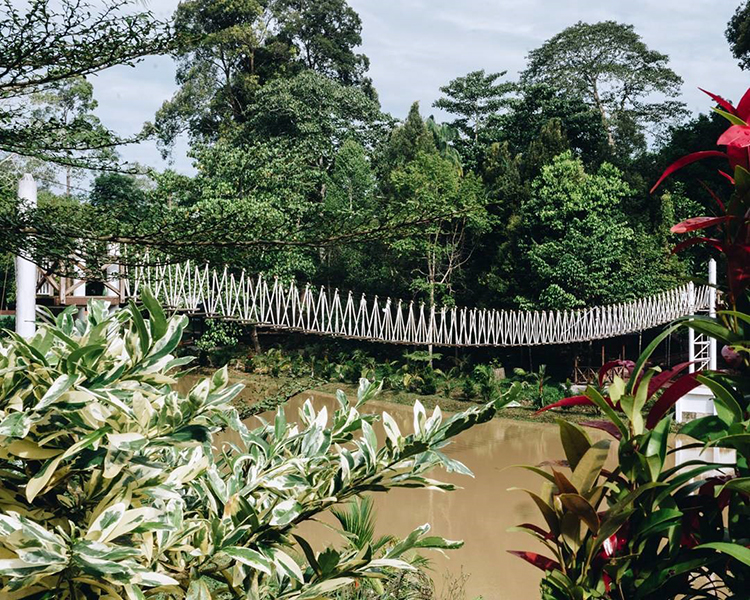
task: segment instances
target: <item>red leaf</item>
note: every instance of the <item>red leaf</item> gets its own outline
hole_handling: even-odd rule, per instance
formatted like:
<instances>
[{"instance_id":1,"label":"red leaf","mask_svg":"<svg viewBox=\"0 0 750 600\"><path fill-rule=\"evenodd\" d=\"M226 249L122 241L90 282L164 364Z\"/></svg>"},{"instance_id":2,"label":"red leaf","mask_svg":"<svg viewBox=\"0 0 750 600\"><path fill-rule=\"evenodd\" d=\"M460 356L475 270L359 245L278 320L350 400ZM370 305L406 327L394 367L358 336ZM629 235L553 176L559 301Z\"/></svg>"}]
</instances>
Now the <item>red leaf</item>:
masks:
<instances>
[{"instance_id":1,"label":"red leaf","mask_svg":"<svg viewBox=\"0 0 750 600\"><path fill-rule=\"evenodd\" d=\"M622 436L620 431L615 424L609 421L603 420L593 420L591 421L583 421L579 423L582 426L588 427L601 430L606 432L613 436L615 439L620 440Z\"/></svg>"},{"instance_id":2,"label":"red leaf","mask_svg":"<svg viewBox=\"0 0 750 600\"><path fill-rule=\"evenodd\" d=\"M663 173L657 182L650 191L652 194L667 177L676 171L688 165L703 159L713 157L729 158L726 153L718 151L699 151L682 157L670 165Z\"/></svg>"},{"instance_id":3,"label":"red leaf","mask_svg":"<svg viewBox=\"0 0 750 600\"><path fill-rule=\"evenodd\" d=\"M750 169L750 159L748 155L749 148L732 145L726 147L726 152L730 165L734 170L737 166L741 166L746 170Z\"/></svg>"},{"instance_id":4,"label":"red leaf","mask_svg":"<svg viewBox=\"0 0 750 600\"><path fill-rule=\"evenodd\" d=\"M750 118L750 87L745 93L739 103L736 110L736 114L742 119L746 121L749 116Z\"/></svg>"},{"instance_id":5,"label":"red leaf","mask_svg":"<svg viewBox=\"0 0 750 600\"><path fill-rule=\"evenodd\" d=\"M664 371L652 377L649 383L647 398L649 398L660 389L668 382L690 365L697 361L687 361L674 366L672 369Z\"/></svg>"},{"instance_id":6,"label":"red leaf","mask_svg":"<svg viewBox=\"0 0 750 600\"><path fill-rule=\"evenodd\" d=\"M559 563L549 558L530 551L525 551L507 550L511 554L517 556L525 560L531 564L544 571L559 569L560 567Z\"/></svg>"},{"instance_id":7,"label":"red leaf","mask_svg":"<svg viewBox=\"0 0 750 600\"><path fill-rule=\"evenodd\" d=\"M598 374L598 378L599 386L602 387L604 379L607 373L612 369L619 366L624 366L632 370L636 364L632 361L628 360L622 360L618 359L605 363L599 370Z\"/></svg>"},{"instance_id":8,"label":"red leaf","mask_svg":"<svg viewBox=\"0 0 750 600\"><path fill-rule=\"evenodd\" d=\"M717 141L717 145L732 146L742 148L750 146L750 127L739 125L732 125L721 135Z\"/></svg>"},{"instance_id":9,"label":"red leaf","mask_svg":"<svg viewBox=\"0 0 750 600\"><path fill-rule=\"evenodd\" d=\"M529 523L525 523L518 525L518 527L532 531L540 535L545 539L549 540L553 540L554 538L553 534L536 525Z\"/></svg>"},{"instance_id":10,"label":"red leaf","mask_svg":"<svg viewBox=\"0 0 750 600\"><path fill-rule=\"evenodd\" d=\"M703 181L699 181L699 182L717 204L720 210L723 212L725 211L725 206L723 202L713 190Z\"/></svg>"},{"instance_id":11,"label":"red leaf","mask_svg":"<svg viewBox=\"0 0 750 600\"><path fill-rule=\"evenodd\" d=\"M732 185L736 185L733 177L727 173L721 170L718 170L719 174L726 178Z\"/></svg>"},{"instance_id":12,"label":"red leaf","mask_svg":"<svg viewBox=\"0 0 750 600\"><path fill-rule=\"evenodd\" d=\"M698 89L703 92L709 96L726 111L731 114L736 115L738 111L732 104L723 98L704 89L699 87Z\"/></svg>"},{"instance_id":13,"label":"red leaf","mask_svg":"<svg viewBox=\"0 0 750 600\"><path fill-rule=\"evenodd\" d=\"M548 405L535 412L534 416L553 408L589 405L595 405L586 395L580 395L571 397L565 398L557 402Z\"/></svg>"},{"instance_id":14,"label":"red leaf","mask_svg":"<svg viewBox=\"0 0 750 600\"><path fill-rule=\"evenodd\" d=\"M703 237L694 237L683 241L673 248L672 252L673 254L679 252L688 247L699 244L705 244L713 247L721 252L724 252L724 245L721 241L714 239Z\"/></svg>"},{"instance_id":15,"label":"red leaf","mask_svg":"<svg viewBox=\"0 0 750 600\"><path fill-rule=\"evenodd\" d=\"M700 385L696 378L696 373L690 373L678 379L664 392L651 409L648 415L646 424L648 429L652 429L674 404L683 396Z\"/></svg>"},{"instance_id":16,"label":"red leaf","mask_svg":"<svg viewBox=\"0 0 750 600\"><path fill-rule=\"evenodd\" d=\"M703 216L690 218L682 222L671 227L670 232L680 234L692 231L703 229L725 222L734 218L731 214L718 217L713 217Z\"/></svg>"}]
</instances>

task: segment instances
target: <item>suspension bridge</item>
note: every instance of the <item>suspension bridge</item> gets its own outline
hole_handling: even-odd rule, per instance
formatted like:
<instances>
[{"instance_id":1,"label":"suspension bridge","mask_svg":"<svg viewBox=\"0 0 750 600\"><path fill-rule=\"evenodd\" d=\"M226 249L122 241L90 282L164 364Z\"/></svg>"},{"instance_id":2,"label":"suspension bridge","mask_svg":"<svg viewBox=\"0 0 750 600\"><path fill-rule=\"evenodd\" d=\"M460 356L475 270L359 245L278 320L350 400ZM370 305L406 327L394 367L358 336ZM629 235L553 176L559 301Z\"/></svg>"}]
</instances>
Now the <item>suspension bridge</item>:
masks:
<instances>
[{"instance_id":1,"label":"suspension bridge","mask_svg":"<svg viewBox=\"0 0 750 600\"><path fill-rule=\"evenodd\" d=\"M615 304L560 311L529 311L458 307L438 307L397 299L372 297L253 274L226 266L219 268L187 262L182 264L165 263L125 269L116 264L106 265L96 282L103 290L103 297L115 305L137 298L144 286L148 286L164 306L176 311L250 324L263 328L412 346L501 347L565 344L607 339L645 331L700 312L716 313L716 265L712 260L709 267L709 285L687 284L643 298ZM93 296L87 293L88 281L57 276L40 268L21 257L16 258L17 303L16 308L16 332L24 336L34 335L36 301L60 305L83 305ZM716 342L689 330L690 371L716 367ZM682 400L677 412L680 419L683 411L713 412L710 391L704 397ZM36 186L31 176L25 176L18 187L22 206L36 206Z\"/></svg>"}]
</instances>

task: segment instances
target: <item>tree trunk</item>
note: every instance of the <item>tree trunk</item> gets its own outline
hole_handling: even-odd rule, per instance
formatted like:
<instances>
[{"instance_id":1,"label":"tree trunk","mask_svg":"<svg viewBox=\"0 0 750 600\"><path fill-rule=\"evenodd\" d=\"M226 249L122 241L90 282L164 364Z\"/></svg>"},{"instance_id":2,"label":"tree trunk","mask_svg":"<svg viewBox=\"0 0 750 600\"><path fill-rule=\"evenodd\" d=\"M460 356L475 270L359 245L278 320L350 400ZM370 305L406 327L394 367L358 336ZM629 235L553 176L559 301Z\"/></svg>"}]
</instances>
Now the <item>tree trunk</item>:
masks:
<instances>
[{"instance_id":1,"label":"tree trunk","mask_svg":"<svg viewBox=\"0 0 750 600\"><path fill-rule=\"evenodd\" d=\"M604 106L598 93L598 89L595 80L592 85L594 100L596 105L600 113L603 126L607 136L608 144L613 151L615 147L615 141L612 133L610 124Z\"/></svg>"},{"instance_id":2,"label":"tree trunk","mask_svg":"<svg viewBox=\"0 0 750 600\"><path fill-rule=\"evenodd\" d=\"M257 355L261 353L261 347L259 341L257 330L257 326L252 324L250 331L251 340L253 344L254 351Z\"/></svg>"},{"instance_id":3,"label":"tree trunk","mask_svg":"<svg viewBox=\"0 0 750 600\"><path fill-rule=\"evenodd\" d=\"M430 281L430 303L429 308L431 313L433 308L435 304L435 293L434 289L435 285L434 281ZM429 342L428 346L429 362L430 367L433 368L433 344Z\"/></svg>"}]
</instances>

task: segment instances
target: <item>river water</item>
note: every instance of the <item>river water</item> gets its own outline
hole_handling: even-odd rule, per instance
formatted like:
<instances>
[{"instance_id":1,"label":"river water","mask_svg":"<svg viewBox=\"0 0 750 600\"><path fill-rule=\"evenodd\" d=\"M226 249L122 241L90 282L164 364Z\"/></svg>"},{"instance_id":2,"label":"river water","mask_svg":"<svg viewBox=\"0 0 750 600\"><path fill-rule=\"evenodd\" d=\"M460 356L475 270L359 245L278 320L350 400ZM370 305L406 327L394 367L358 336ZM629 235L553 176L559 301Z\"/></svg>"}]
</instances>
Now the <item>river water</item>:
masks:
<instances>
[{"instance_id":1,"label":"river water","mask_svg":"<svg viewBox=\"0 0 750 600\"><path fill-rule=\"evenodd\" d=\"M431 575L439 592L446 585L448 573L453 579L468 575L465 583L466 599L532 599L537 597L541 571L506 552L511 549L540 550L534 539L522 533L507 532L508 528L524 522L542 523L534 505L522 492L507 490L513 486L539 491L542 479L522 469L510 467L521 464L538 464L546 460L564 458L556 426L499 419L493 420L462 433L444 452L465 464L476 474L474 478L435 471L431 477L460 485L462 489L448 493L415 489L398 489L374 495L379 534L406 535L417 526L430 522L433 534L465 542L463 548L443 554L433 551L423 552L432 562ZM365 406L363 412L377 413L387 410L405 433L412 430L412 410L409 406L372 402ZM316 408L327 406L330 413L337 405L332 395L309 392L292 398L286 405L287 419L293 420L305 399L312 398ZM338 540L324 526L317 524L305 525L302 535L316 541L316 547ZM252 417L246 421L251 428L258 425L257 418ZM375 428L382 443L382 432Z\"/></svg>"}]
</instances>

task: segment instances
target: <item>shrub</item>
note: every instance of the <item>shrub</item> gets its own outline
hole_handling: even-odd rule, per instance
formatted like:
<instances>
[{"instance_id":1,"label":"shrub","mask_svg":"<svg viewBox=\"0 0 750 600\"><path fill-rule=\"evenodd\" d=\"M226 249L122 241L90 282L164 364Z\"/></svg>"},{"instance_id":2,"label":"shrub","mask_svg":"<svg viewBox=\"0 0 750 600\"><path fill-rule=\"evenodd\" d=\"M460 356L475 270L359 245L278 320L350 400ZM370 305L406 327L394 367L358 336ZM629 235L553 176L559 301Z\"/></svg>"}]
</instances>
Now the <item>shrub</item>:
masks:
<instances>
[{"instance_id":1,"label":"shrub","mask_svg":"<svg viewBox=\"0 0 750 600\"><path fill-rule=\"evenodd\" d=\"M206 330L198 340L195 345L204 354L207 359L208 363L214 366L225 363L236 355L237 347L241 333L241 327L236 323L222 321L210 319L206 321Z\"/></svg>"},{"instance_id":2,"label":"shrub","mask_svg":"<svg viewBox=\"0 0 750 600\"><path fill-rule=\"evenodd\" d=\"M414 406L415 431L403 436L394 420L383 412L386 445L380 447L371 424L377 417L360 413L363 404L377 392L377 386L362 380L355 404L339 393L336 411L316 410L308 400L300 412L300 425L288 423L282 408L271 423L249 431L230 404L242 385L229 385L226 367L198 383L184 396L173 389L177 369L191 360L172 356L188 320L183 315L167 318L148 290L142 291L148 319L134 305L110 315L106 303L90 302L87 318L75 322L70 309L41 326L29 341L16 336L0 341L0 470L0 593L5 597L76 599L85 598L170 599L318 598L359 578L378 577L392 569L410 569L403 556L417 548L454 548L460 544L428 535L429 525L420 526L376 558L367 544L362 550L326 548L316 553L297 532L297 525L340 503L363 493L404 486L452 490L453 486L424 478L425 472L439 466L465 474L469 470L439 451L454 435L493 416L496 405L477 406L444 421L438 408L429 419L420 403ZM212 436L223 427L236 431L243 444L212 451ZM295 539L304 552L297 557Z\"/></svg>"}]
</instances>

